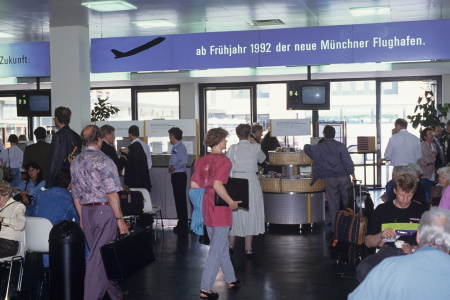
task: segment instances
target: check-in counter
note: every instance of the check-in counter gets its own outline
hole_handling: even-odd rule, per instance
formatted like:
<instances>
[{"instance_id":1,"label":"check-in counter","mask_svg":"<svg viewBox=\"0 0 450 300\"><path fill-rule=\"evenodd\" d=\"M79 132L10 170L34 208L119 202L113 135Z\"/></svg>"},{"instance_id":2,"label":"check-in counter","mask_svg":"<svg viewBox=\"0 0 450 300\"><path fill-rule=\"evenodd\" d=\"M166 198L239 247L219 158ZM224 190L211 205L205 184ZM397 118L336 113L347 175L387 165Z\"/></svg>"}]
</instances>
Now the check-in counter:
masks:
<instances>
[{"instance_id":1,"label":"check-in counter","mask_svg":"<svg viewBox=\"0 0 450 300\"><path fill-rule=\"evenodd\" d=\"M177 218L176 208L175 203L171 181L171 174L169 174L168 169L170 154L163 154L159 155L152 155L152 167L150 170L151 183L152 183L151 197L153 205L161 207L163 218ZM192 213L192 206L188 196L191 175L193 170L191 168L193 165L195 159L195 155L189 155L189 159L186 172L187 174L186 197L188 212L188 218L190 218Z\"/></svg>"},{"instance_id":2,"label":"check-in counter","mask_svg":"<svg viewBox=\"0 0 450 300\"><path fill-rule=\"evenodd\" d=\"M310 167L313 161L304 153L297 152L285 153L269 152L269 157L271 165L275 165L282 166L284 178L260 178L260 182L263 193L265 214L265 222L277 224L311 224L323 221L325 220L325 201L324 197L325 185L323 179L319 179L311 186L310 184L312 180L311 176L302 176L301 171L301 166L308 166L311 173Z\"/></svg>"}]
</instances>

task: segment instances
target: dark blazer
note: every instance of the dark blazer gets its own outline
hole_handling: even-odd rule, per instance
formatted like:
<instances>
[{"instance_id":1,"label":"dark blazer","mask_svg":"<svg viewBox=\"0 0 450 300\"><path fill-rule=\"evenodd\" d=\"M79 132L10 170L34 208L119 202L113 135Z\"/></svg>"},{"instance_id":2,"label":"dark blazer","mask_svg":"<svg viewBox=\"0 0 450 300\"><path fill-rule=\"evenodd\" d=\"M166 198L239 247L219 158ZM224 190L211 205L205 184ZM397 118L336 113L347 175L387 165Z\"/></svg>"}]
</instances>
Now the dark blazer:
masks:
<instances>
[{"instance_id":1,"label":"dark blazer","mask_svg":"<svg viewBox=\"0 0 450 300\"><path fill-rule=\"evenodd\" d=\"M58 130L55 134L54 133L52 138L50 155L49 172L48 177L46 180L46 187L50 188L55 186L56 174L59 169L63 166L63 163L66 158L73 150L76 145L77 149L73 155L78 155L81 151L82 146L81 137L67 125Z\"/></svg>"},{"instance_id":2,"label":"dark blazer","mask_svg":"<svg viewBox=\"0 0 450 300\"><path fill-rule=\"evenodd\" d=\"M43 178L47 178L48 172L50 153L51 149L51 145L43 140L39 140L37 143L27 146L25 149L23 157L23 165L24 169L28 163L37 162L41 169L42 175L43 173Z\"/></svg>"},{"instance_id":3,"label":"dark blazer","mask_svg":"<svg viewBox=\"0 0 450 300\"><path fill-rule=\"evenodd\" d=\"M115 163L119 173L120 174L122 170L126 163L127 162L123 159L119 159L119 158L114 147L108 144L107 142L103 141L102 144L101 151L103 152L111 158L114 162Z\"/></svg>"},{"instance_id":4,"label":"dark blazer","mask_svg":"<svg viewBox=\"0 0 450 300\"><path fill-rule=\"evenodd\" d=\"M131 188L146 188L150 193L152 185L151 186L149 171L147 161L147 157L142 146L139 142L131 143L128 148L129 152L127 156L127 162L125 168L125 172L124 181L125 185Z\"/></svg>"}]
</instances>

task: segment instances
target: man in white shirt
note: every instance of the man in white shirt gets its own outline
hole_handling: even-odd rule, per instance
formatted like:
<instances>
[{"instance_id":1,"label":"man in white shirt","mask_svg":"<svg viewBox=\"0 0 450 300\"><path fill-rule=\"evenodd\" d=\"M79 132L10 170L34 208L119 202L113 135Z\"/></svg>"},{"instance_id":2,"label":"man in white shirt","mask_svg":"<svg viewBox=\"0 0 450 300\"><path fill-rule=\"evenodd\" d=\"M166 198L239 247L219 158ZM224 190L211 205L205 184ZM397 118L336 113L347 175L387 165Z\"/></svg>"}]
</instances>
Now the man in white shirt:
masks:
<instances>
[{"instance_id":1,"label":"man in white shirt","mask_svg":"<svg viewBox=\"0 0 450 300\"><path fill-rule=\"evenodd\" d=\"M422 155L419 138L412 134L407 131L407 126L408 124L406 120L399 118L395 122L395 133L390 139L386 148L384 157L389 160L391 165L394 166L394 169L399 166L405 166L411 163L415 163L421 159Z\"/></svg>"}]
</instances>

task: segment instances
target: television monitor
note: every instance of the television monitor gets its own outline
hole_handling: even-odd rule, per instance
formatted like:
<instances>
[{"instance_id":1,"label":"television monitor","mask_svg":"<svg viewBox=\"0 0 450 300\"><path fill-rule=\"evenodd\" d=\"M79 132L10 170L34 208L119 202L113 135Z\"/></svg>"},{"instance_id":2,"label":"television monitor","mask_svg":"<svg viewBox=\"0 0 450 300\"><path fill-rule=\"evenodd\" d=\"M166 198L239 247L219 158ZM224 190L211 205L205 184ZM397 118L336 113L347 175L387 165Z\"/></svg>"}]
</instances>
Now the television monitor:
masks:
<instances>
[{"instance_id":1,"label":"television monitor","mask_svg":"<svg viewBox=\"0 0 450 300\"><path fill-rule=\"evenodd\" d=\"M17 116L24 117L47 116L51 116L51 92L48 90L44 91L38 90L40 91L21 91L16 94Z\"/></svg>"},{"instance_id":2,"label":"television monitor","mask_svg":"<svg viewBox=\"0 0 450 300\"><path fill-rule=\"evenodd\" d=\"M294 82L288 82L287 109L290 110L330 110L330 81L296 81Z\"/></svg>"}]
</instances>

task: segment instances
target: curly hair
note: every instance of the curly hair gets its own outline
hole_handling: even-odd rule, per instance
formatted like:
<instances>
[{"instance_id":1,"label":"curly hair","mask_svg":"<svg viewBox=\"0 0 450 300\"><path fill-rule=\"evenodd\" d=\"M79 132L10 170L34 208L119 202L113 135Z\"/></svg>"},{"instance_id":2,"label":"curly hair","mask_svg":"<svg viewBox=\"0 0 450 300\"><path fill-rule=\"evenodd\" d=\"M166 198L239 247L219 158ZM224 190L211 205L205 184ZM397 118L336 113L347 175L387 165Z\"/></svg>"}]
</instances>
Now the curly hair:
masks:
<instances>
[{"instance_id":1,"label":"curly hair","mask_svg":"<svg viewBox=\"0 0 450 300\"><path fill-rule=\"evenodd\" d=\"M208 147L213 147L217 145L224 139L228 136L228 132L224 129L220 128L211 128L207 133L204 139L203 144Z\"/></svg>"},{"instance_id":2,"label":"curly hair","mask_svg":"<svg viewBox=\"0 0 450 300\"><path fill-rule=\"evenodd\" d=\"M236 133L239 139L242 140L248 139L251 132L251 126L247 124L239 124L236 128Z\"/></svg>"},{"instance_id":3,"label":"curly hair","mask_svg":"<svg viewBox=\"0 0 450 300\"><path fill-rule=\"evenodd\" d=\"M430 127L425 127L424 129L420 131L420 137L422 141L425 141L427 136L428 131L432 131L434 130Z\"/></svg>"},{"instance_id":4,"label":"curly hair","mask_svg":"<svg viewBox=\"0 0 450 300\"><path fill-rule=\"evenodd\" d=\"M4 180L0 180L0 194L1 196L6 195L12 195L13 189L10 184L6 181Z\"/></svg>"}]
</instances>

